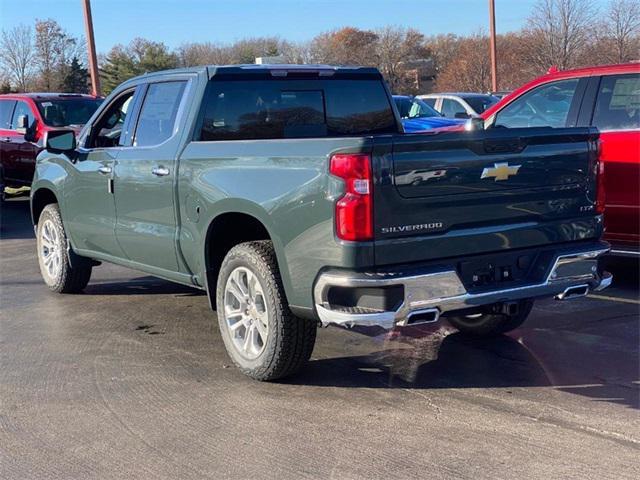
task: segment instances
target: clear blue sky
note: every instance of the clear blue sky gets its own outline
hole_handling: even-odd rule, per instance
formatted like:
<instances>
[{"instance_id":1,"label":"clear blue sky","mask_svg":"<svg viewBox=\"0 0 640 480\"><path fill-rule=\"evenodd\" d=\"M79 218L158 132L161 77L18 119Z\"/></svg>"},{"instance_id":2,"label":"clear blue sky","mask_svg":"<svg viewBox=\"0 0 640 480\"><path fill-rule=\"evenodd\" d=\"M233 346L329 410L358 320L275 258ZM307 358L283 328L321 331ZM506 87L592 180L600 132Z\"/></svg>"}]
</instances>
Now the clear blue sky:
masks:
<instances>
[{"instance_id":1,"label":"clear blue sky","mask_svg":"<svg viewBox=\"0 0 640 480\"><path fill-rule=\"evenodd\" d=\"M185 42L206 41L229 43L244 37L259 36L275 36L296 41L309 39L321 32L349 25L364 29L378 27L389 24L415 28L428 35L442 33L465 34L488 28L487 0L183 0L92 0L92 6L97 48L99 52L106 52L115 44L128 42L137 36L164 42L172 48ZM0 28L9 28L21 23L33 25L35 18L53 18L74 35L82 35L84 31L81 4L81 0L0 0ZM515 30L522 26L536 0L496 0L497 29L499 33ZM606 0L597 0L597 4L606 5Z\"/></svg>"}]
</instances>

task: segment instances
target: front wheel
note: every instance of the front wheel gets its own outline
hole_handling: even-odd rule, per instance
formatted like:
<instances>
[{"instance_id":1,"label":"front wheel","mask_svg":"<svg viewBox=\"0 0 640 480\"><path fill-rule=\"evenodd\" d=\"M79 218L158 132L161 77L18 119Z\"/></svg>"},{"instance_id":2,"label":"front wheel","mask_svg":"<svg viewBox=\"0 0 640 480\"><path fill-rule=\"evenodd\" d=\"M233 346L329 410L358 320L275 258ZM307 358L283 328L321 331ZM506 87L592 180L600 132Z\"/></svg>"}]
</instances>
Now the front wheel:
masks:
<instances>
[{"instance_id":1,"label":"front wheel","mask_svg":"<svg viewBox=\"0 0 640 480\"><path fill-rule=\"evenodd\" d=\"M498 313L482 313L447 317L448 321L461 332L477 336L489 336L503 334L520 327L528 317L533 307L533 300L523 300L518 303L518 309L516 313L511 315Z\"/></svg>"},{"instance_id":2,"label":"front wheel","mask_svg":"<svg viewBox=\"0 0 640 480\"><path fill-rule=\"evenodd\" d=\"M232 360L243 373L257 380L268 381L279 379L294 373L308 360L314 347L317 329L316 322L294 316L287 304L272 243L268 241L254 241L237 245L230 250L223 261L218 278L216 296L218 322L226 349Z\"/></svg>"},{"instance_id":3,"label":"front wheel","mask_svg":"<svg viewBox=\"0 0 640 480\"><path fill-rule=\"evenodd\" d=\"M93 269L90 265L72 265L69 259L68 243L58 205L49 203L43 210L39 218L37 228L37 250L40 269L42 277L49 289L58 293L74 293L82 291L88 283Z\"/></svg>"}]
</instances>

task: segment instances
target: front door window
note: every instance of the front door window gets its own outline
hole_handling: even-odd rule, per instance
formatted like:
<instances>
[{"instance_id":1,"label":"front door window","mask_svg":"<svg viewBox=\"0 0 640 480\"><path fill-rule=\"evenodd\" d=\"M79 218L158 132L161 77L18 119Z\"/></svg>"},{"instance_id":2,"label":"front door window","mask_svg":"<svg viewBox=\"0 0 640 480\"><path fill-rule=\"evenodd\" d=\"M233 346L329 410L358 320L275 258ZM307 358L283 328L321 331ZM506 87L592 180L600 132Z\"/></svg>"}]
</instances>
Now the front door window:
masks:
<instances>
[{"instance_id":1,"label":"front door window","mask_svg":"<svg viewBox=\"0 0 640 480\"><path fill-rule=\"evenodd\" d=\"M579 83L579 79L570 79L546 84L538 87L516 99L499 112L495 119L494 126L510 128L527 127L549 127L560 128L569 127L568 122L570 109Z\"/></svg>"}]
</instances>

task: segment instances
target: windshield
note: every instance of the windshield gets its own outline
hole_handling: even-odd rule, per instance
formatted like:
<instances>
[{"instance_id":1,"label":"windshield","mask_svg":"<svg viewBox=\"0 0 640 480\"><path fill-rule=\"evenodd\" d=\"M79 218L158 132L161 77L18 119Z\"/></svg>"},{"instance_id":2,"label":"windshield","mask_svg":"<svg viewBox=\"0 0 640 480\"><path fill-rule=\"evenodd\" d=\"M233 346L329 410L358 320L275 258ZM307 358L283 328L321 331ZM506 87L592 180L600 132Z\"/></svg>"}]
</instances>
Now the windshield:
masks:
<instances>
[{"instance_id":1,"label":"windshield","mask_svg":"<svg viewBox=\"0 0 640 480\"><path fill-rule=\"evenodd\" d=\"M439 117L442 115L422 100L417 98L396 97L395 100L397 107L400 113L401 118L405 119L410 118L416 118Z\"/></svg>"},{"instance_id":2,"label":"windshield","mask_svg":"<svg viewBox=\"0 0 640 480\"><path fill-rule=\"evenodd\" d=\"M483 96L463 97L463 98L475 112L479 114L484 112L487 109L499 101L499 98L492 95Z\"/></svg>"},{"instance_id":3,"label":"windshield","mask_svg":"<svg viewBox=\"0 0 640 480\"><path fill-rule=\"evenodd\" d=\"M55 99L39 101L36 102L45 124L52 127L74 126L84 125L102 102L102 99L80 98L74 99Z\"/></svg>"}]
</instances>

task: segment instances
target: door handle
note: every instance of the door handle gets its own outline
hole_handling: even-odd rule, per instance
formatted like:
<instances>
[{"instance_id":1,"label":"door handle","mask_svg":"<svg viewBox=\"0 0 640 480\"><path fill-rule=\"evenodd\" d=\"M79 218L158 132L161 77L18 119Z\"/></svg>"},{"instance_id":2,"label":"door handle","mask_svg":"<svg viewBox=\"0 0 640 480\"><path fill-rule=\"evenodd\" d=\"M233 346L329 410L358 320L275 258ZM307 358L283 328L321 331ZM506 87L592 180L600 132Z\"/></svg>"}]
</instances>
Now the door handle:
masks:
<instances>
[{"instance_id":1,"label":"door handle","mask_svg":"<svg viewBox=\"0 0 640 480\"><path fill-rule=\"evenodd\" d=\"M165 176L169 175L170 171L168 168L159 166L158 167L154 167L152 170L152 174L158 176Z\"/></svg>"},{"instance_id":2,"label":"door handle","mask_svg":"<svg viewBox=\"0 0 640 480\"><path fill-rule=\"evenodd\" d=\"M109 174L112 172L112 168L109 166L101 166L98 168L98 172L102 174Z\"/></svg>"}]
</instances>

